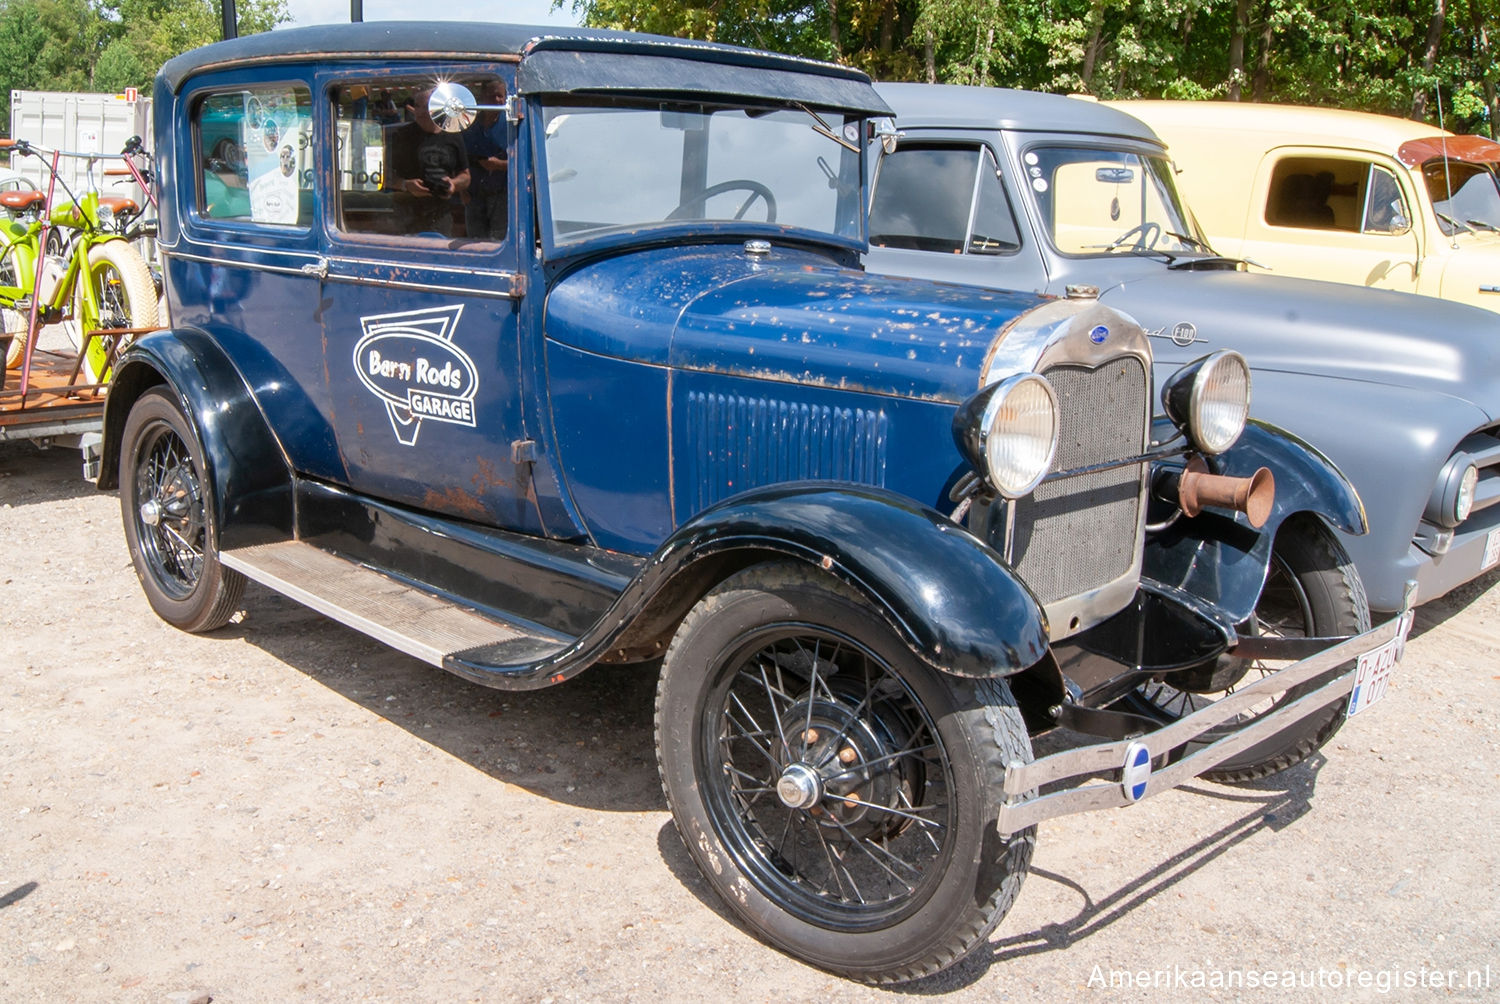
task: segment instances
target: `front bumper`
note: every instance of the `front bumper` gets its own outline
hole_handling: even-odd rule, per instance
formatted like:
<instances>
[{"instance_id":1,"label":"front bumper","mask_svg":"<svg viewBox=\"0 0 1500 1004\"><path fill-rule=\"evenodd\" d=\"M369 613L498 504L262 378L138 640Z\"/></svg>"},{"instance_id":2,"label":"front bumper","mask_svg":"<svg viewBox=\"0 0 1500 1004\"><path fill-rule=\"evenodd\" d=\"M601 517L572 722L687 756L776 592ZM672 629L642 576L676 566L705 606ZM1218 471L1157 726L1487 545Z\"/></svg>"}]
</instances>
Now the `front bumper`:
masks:
<instances>
[{"instance_id":1,"label":"front bumper","mask_svg":"<svg viewBox=\"0 0 1500 1004\"><path fill-rule=\"evenodd\" d=\"M1355 686L1358 657L1396 640L1394 658L1399 659L1416 593L1415 582L1408 583L1402 609L1394 618L1261 679L1192 714L1137 738L1079 747L1040 758L1028 764L1011 764L1006 771L1004 785L1005 801L998 818L1000 835L1007 836L1046 819L1084 811L1124 806L1181 785L1240 752L1319 712L1340 698L1347 697ZM1327 683L1217 741L1202 746L1158 771L1150 768L1159 758L1185 745L1254 704L1323 675L1349 660L1351 666ZM1101 775L1114 779L1034 794L1044 786Z\"/></svg>"}]
</instances>

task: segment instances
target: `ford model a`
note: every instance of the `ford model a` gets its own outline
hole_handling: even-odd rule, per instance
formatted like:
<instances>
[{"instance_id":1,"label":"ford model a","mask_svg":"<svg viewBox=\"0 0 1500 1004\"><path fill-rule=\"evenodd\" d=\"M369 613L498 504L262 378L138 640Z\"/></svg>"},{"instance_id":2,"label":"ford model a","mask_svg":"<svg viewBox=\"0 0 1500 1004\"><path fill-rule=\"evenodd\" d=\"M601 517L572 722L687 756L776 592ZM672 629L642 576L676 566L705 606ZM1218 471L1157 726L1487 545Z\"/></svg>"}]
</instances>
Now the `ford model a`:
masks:
<instances>
[{"instance_id":1,"label":"ford model a","mask_svg":"<svg viewBox=\"0 0 1500 1004\"><path fill-rule=\"evenodd\" d=\"M1155 420L1150 345L1141 327L1086 295L1055 300L862 274L865 120L888 110L858 72L761 53L630 35L493 26L385 23L277 32L205 48L167 63L156 86L163 244L174 328L139 339L120 365L106 420L107 471L118 476L129 549L153 608L187 631L224 624L252 578L442 668L491 687L534 688L562 682L599 660L660 665L656 746L666 796L689 850L736 914L763 938L818 965L865 980L905 980L944 968L988 936L1017 894L1041 818L1138 799L1206 771L1227 779L1256 777L1304 759L1343 722L1355 676L1350 660L1387 673L1401 625L1370 626L1358 579L1325 527L1319 552L1263 589L1275 529L1292 520L1359 530L1359 498L1320 457L1245 420L1250 390L1244 360L1225 352L1191 362L1160 390L1165 416ZM1062 724L1104 741L1032 762L1029 736ZM1310 638L1298 604L1325 609L1338 637ZM1288 624L1262 619L1268 603L1294 611Z\"/></svg>"}]
</instances>

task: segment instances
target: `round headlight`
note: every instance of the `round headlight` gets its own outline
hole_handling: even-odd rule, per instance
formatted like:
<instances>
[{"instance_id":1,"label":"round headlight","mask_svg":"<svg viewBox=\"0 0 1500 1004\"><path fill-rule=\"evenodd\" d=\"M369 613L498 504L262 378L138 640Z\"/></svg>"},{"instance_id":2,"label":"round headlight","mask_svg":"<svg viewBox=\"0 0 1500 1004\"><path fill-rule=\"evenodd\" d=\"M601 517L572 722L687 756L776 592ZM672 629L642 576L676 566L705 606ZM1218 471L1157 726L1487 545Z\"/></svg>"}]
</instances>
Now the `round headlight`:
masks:
<instances>
[{"instance_id":1,"label":"round headlight","mask_svg":"<svg viewBox=\"0 0 1500 1004\"><path fill-rule=\"evenodd\" d=\"M1234 351L1222 350L1188 364L1171 377L1163 387L1162 400L1169 417L1185 431L1197 449L1206 454L1215 455L1228 449L1239 439L1248 418L1251 391L1249 369L1244 357Z\"/></svg>"},{"instance_id":2,"label":"round headlight","mask_svg":"<svg viewBox=\"0 0 1500 1004\"><path fill-rule=\"evenodd\" d=\"M1031 492L1049 471L1056 451L1058 432L1058 407L1054 391L1044 378L1035 374L1020 374L1007 378L996 385L982 413L979 432L988 480L1001 495L1008 498L1019 498Z\"/></svg>"},{"instance_id":3,"label":"round headlight","mask_svg":"<svg viewBox=\"0 0 1500 1004\"><path fill-rule=\"evenodd\" d=\"M1424 518L1430 522L1449 529L1458 527L1472 512L1479 472L1471 457L1466 453L1459 452L1451 457L1440 472L1424 513Z\"/></svg>"},{"instance_id":4,"label":"round headlight","mask_svg":"<svg viewBox=\"0 0 1500 1004\"><path fill-rule=\"evenodd\" d=\"M96 213L99 226L104 229L110 228L114 225L115 217L112 207L105 205L101 205L96 208Z\"/></svg>"}]
</instances>

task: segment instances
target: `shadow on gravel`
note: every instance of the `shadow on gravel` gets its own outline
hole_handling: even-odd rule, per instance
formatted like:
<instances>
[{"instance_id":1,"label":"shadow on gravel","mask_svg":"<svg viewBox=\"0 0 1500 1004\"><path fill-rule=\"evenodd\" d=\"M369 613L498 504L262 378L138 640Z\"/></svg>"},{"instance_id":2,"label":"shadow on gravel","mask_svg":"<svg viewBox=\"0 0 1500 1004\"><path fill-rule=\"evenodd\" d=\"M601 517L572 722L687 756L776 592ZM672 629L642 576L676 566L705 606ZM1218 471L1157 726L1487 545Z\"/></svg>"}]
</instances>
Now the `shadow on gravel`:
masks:
<instances>
[{"instance_id":1,"label":"shadow on gravel","mask_svg":"<svg viewBox=\"0 0 1500 1004\"><path fill-rule=\"evenodd\" d=\"M655 765L653 716L656 666L597 665L567 683L537 691L500 691L479 686L401 654L254 583L246 589L244 621L219 629L218 636L240 637L335 692L488 775L558 802L601 811L648 811L665 809Z\"/></svg>"},{"instance_id":2,"label":"shadow on gravel","mask_svg":"<svg viewBox=\"0 0 1500 1004\"><path fill-rule=\"evenodd\" d=\"M38 882L26 882L0 897L0 910L13 905L28 896L38 888Z\"/></svg>"},{"instance_id":3,"label":"shadow on gravel","mask_svg":"<svg viewBox=\"0 0 1500 1004\"><path fill-rule=\"evenodd\" d=\"M1416 638L1441 625L1464 610L1482 597L1486 592L1500 584L1500 565L1445 595L1418 607L1410 637Z\"/></svg>"},{"instance_id":4,"label":"shadow on gravel","mask_svg":"<svg viewBox=\"0 0 1500 1004\"><path fill-rule=\"evenodd\" d=\"M1179 790L1228 802L1243 803L1250 807L1237 819L1225 825L1098 899L1083 883L1069 876L1033 867L1027 882L1051 881L1073 891L1081 902L1078 912L1069 919L1030 932L1004 937L977 951L950 970L922 980L889 988L892 992L916 995L935 995L972 985L986 975L991 966L1026 956L1067 949L1082 942L1207 865L1226 852L1264 830L1280 831L1308 812L1318 770L1327 760L1318 753L1301 765L1275 776L1231 788L1197 784L1184 786Z\"/></svg>"},{"instance_id":5,"label":"shadow on gravel","mask_svg":"<svg viewBox=\"0 0 1500 1004\"><path fill-rule=\"evenodd\" d=\"M29 441L0 442L0 506L9 505L15 508L36 504L76 498L97 493L99 489L82 477L82 455L73 447L56 447L41 449Z\"/></svg>"}]
</instances>

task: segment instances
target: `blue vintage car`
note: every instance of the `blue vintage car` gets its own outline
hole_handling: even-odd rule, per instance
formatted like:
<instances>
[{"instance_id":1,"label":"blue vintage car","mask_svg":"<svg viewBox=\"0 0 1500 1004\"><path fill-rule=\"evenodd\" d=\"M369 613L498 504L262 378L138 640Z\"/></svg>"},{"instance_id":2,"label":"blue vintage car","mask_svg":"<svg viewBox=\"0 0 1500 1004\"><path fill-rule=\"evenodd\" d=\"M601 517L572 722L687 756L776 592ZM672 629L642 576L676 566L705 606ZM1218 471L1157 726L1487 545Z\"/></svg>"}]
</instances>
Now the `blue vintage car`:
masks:
<instances>
[{"instance_id":1,"label":"blue vintage car","mask_svg":"<svg viewBox=\"0 0 1500 1004\"><path fill-rule=\"evenodd\" d=\"M1407 621L1370 625L1360 581L1329 529L1362 530L1359 497L1324 459L1247 421L1248 368L1232 351L1195 358L1156 388L1148 333L1083 290L1058 299L865 275L865 167L869 122L890 110L859 72L770 54L628 34L491 25L381 23L285 30L209 46L168 62L155 89L165 279L174 327L139 338L119 362L108 402L101 485L119 485L128 549L153 609L186 631L222 626L252 578L437 667L494 688L544 688L605 660L659 672L656 743L665 792L687 847L730 908L761 937L817 965L871 982L907 980L942 969L982 942L1014 901L1043 818L1138 800L1200 774L1246 780L1299 762L1383 689ZM1303 561L1262 592L1278 527L1309 526ZM1033 761L1029 737L1060 725L1099 740ZM220 199L226 159L243 159L243 198Z\"/></svg>"},{"instance_id":2,"label":"blue vintage car","mask_svg":"<svg viewBox=\"0 0 1500 1004\"><path fill-rule=\"evenodd\" d=\"M1366 505L1370 533L1343 537L1376 611L1399 607L1408 579L1418 581L1418 602L1431 600L1500 565L1500 320L1490 311L1428 298L1275 275L1214 253L1177 192L1167 150L1147 126L1117 109L1062 96L993 88L883 83L878 90L896 109L901 138L893 152L878 159L871 211L870 271L1061 294L1072 283L1098 287L1101 300L1140 321L1151 336L1159 376L1215 348L1244 352L1254 371L1254 414L1317 446L1352 480ZM1300 541L1284 539L1280 551L1300 547Z\"/></svg>"}]
</instances>

